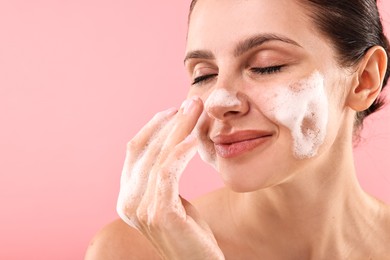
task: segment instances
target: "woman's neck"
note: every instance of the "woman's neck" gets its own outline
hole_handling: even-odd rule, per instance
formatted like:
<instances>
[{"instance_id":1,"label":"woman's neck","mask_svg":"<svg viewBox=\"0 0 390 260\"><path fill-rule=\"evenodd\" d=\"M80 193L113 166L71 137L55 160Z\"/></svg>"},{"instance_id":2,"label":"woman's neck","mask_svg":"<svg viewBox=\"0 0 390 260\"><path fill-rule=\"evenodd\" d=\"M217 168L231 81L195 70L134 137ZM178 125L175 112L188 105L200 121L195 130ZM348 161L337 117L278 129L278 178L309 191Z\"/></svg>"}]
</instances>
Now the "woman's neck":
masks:
<instances>
[{"instance_id":1,"label":"woman's neck","mask_svg":"<svg viewBox=\"0 0 390 260\"><path fill-rule=\"evenodd\" d=\"M374 226L379 214L379 204L362 190L356 178L352 154L352 152L337 152L341 154L332 153L317 166L303 172L298 173L286 182L273 187L250 193L231 193L232 215L237 226L237 232L243 232L240 238L247 237L247 243L258 247L259 243L268 243L263 247L270 250L275 249L284 250L292 258L290 253L295 251L299 256L306 254L310 257L334 254L334 259L347 257L351 251L367 237ZM334 165L328 164L330 162L338 162ZM289 245L293 248L288 250Z\"/></svg>"}]
</instances>

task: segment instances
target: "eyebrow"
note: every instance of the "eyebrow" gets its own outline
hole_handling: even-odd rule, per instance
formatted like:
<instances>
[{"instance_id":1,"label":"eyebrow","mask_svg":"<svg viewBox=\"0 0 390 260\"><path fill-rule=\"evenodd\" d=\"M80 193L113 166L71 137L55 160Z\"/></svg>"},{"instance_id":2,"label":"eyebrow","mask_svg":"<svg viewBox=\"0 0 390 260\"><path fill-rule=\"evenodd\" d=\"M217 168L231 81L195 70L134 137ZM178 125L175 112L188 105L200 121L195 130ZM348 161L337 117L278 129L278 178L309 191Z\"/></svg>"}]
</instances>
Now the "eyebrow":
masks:
<instances>
[{"instance_id":1,"label":"eyebrow","mask_svg":"<svg viewBox=\"0 0 390 260\"><path fill-rule=\"evenodd\" d=\"M215 59L215 58L214 54L210 51L206 50L194 50L196 51L191 51L185 56L184 63L191 59L206 59L210 60Z\"/></svg>"},{"instance_id":2,"label":"eyebrow","mask_svg":"<svg viewBox=\"0 0 390 260\"><path fill-rule=\"evenodd\" d=\"M284 36L279 35L275 34L267 33L265 34L260 34L252 36L246 39L239 42L236 46L234 50L234 57L238 57L242 55L250 50L263 44L267 42L274 41L279 41L301 47L298 43L291 39ZM184 63L191 59L215 59L214 55L211 51L207 50L194 50L196 51L191 51L185 56Z\"/></svg>"}]
</instances>

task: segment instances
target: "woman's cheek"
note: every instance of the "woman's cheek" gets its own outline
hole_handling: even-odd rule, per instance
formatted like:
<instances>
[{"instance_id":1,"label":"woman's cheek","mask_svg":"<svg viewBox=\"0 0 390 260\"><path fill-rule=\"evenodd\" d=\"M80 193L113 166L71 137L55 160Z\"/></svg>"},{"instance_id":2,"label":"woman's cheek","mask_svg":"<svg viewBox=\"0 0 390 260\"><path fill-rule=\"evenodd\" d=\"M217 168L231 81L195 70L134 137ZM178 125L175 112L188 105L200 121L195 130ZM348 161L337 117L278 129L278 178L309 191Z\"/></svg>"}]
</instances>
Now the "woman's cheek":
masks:
<instances>
[{"instance_id":1,"label":"woman's cheek","mask_svg":"<svg viewBox=\"0 0 390 260\"><path fill-rule=\"evenodd\" d=\"M286 86L273 86L263 91L261 95L261 108L263 113L272 120L286 127L290 130L291 136L293 140L293 153L296 158L301 159L313 157L317 154L319 147L323 144L326 134L328 119L328 101L324 86L324 77L316 70L311 76Z\"/></svg>"},{"instance_id":2,"label":"woman's cheek","mask_svg":"<svg viewBox=\"0 0 390 260\"><path fill-rule=\"evenodd\" d=\"M213 143L211 141L208 136L209 129L210 119L206 112L207 111L203 111L195 127L194 132L198 140L198 153L200 156L202 160L211 165L216 169L216 154Z\"/></svg>"},{"instance_id":3,"label":"woman's cheek","mask_svg":"<svg viewBox=\"0 0 390 260\"><path fill-rule=\"evenodd\" d=\"M316 70L312 75L308 77L288 85L273 86L266 89L262 89L259 99L260 108L265 116L279 124L284 126L290 130L293 143L292 151L294 156L299 159L309 158L315 156L325 139L328 121L328 102L324 84L324 77ZM210 164L216 169L216 153L213 145L208 136L210 118L204 110L194 130L199 141L198 152L202 160ZM213 99L226 102L231 99L226 98ZM205 104L205 111L207 108L207 103L212 102L208 100Z\"/></svg>"}]
</instances>

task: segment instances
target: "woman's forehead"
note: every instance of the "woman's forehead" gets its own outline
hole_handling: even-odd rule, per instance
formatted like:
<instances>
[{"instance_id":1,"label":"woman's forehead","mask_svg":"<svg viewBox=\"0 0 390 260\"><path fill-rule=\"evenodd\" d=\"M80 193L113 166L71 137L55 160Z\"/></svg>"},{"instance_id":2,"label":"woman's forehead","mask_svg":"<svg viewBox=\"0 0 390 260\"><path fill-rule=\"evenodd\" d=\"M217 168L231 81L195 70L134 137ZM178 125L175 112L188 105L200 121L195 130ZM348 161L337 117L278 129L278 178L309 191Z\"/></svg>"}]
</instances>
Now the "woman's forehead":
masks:
<instances>
[{"instance_id":1,"label":"woman's forehead","mask_svg":"<svg viewBox=\"0 0 390 260\"><path fill-rule=\"evenodd\" d=\"M219 49L224 47L228 48L229 43L236 44L239 40L252 35L263 34L272 34L283 35L298 42L303 41L312 34L313 28L302 7L294 1L288 0L249 0L245 1L229 0L199 0L196 5L191 15L188 33L187 49L201 49L205 47Z\"/></svg>"}]
</instances>

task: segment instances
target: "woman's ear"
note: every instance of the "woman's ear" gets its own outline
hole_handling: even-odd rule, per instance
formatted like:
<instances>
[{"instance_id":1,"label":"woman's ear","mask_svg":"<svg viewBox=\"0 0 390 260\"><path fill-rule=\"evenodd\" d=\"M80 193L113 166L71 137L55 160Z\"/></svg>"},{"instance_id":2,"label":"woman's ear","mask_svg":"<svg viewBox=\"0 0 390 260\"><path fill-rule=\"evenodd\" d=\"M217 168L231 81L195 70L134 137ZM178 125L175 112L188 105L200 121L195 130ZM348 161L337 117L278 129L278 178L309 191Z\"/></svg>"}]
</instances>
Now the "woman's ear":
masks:
<instances>
[{"instance_id":1,"label":"woman's ear","mask_svg":"<svg viewBox=\"0 0 390 260\"><path fill-rule=\"evenodd\" d=\"M383 82L387 67L387 55L385 50L380 46L374 46L369 49L366 53L364 57L358 65L354 82L347 99L347 105L356 111L363 111L370 107L380 93L382 88Z\"/></svg>"}]
</instances>

